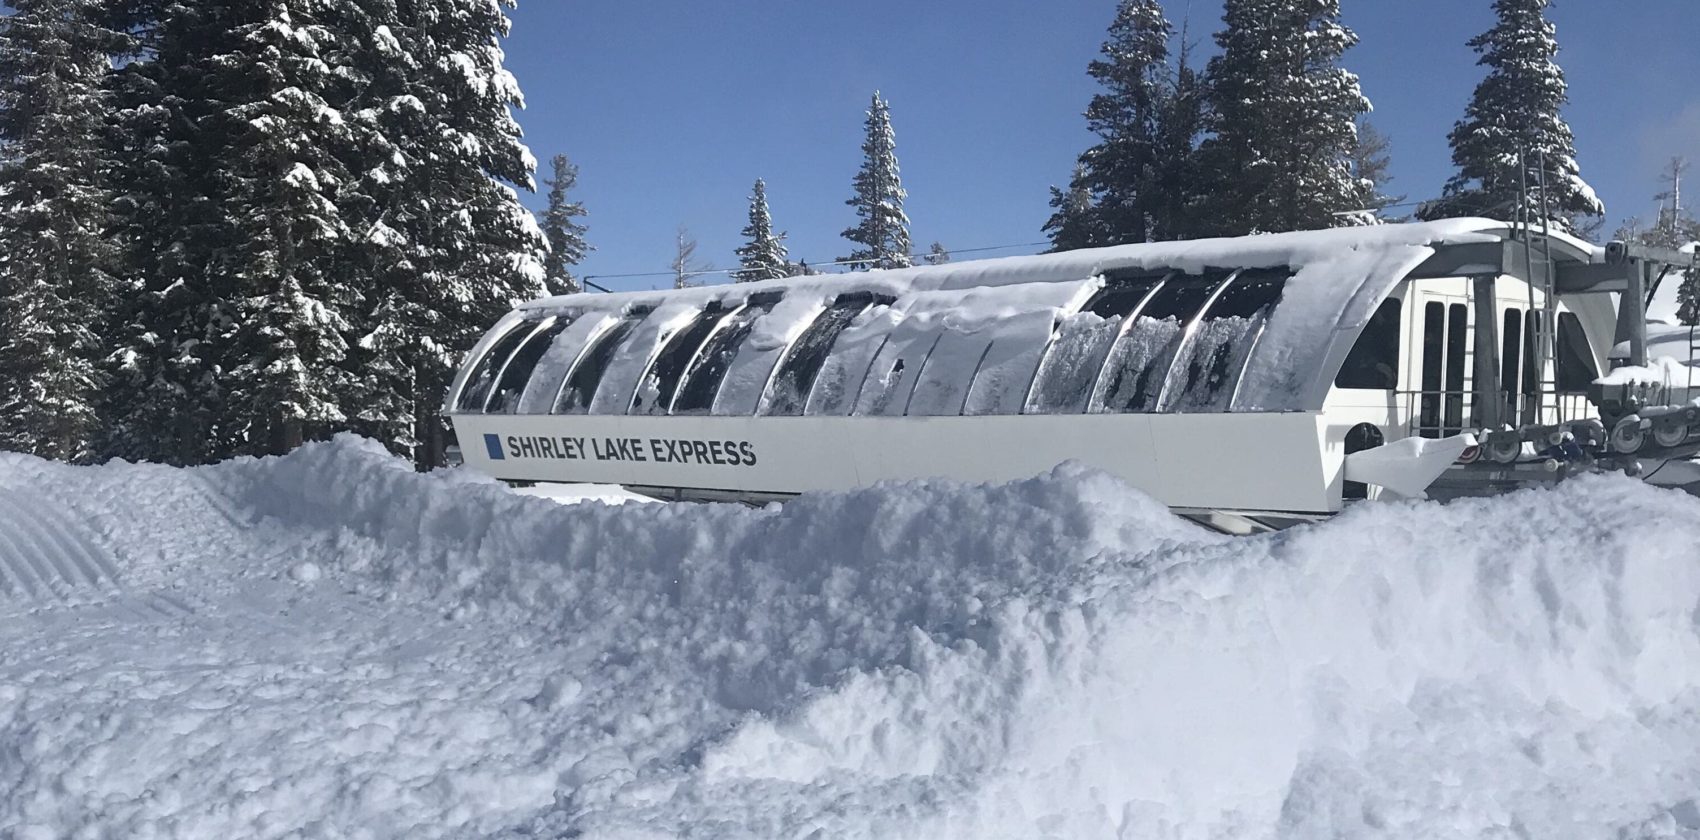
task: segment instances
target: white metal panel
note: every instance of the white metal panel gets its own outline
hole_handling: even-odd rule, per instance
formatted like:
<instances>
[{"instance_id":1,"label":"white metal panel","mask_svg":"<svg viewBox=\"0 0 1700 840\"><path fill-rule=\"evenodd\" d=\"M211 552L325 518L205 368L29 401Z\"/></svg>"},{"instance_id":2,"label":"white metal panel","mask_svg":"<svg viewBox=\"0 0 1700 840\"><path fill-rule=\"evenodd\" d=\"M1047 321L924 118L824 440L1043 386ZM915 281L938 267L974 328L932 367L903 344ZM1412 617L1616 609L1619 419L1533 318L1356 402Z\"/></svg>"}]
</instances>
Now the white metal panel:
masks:
<instances>
[{"instance_id":1,"label":"white metal panel","mask_svg":"<svg viewBox=\"0 0 1700 840\"><path fill-rule=\"evenodd\" d=\"M1330 431L1320 413L1200 415L1146 414L1109 415L946 417L738 417L458 416L453 419L468 465L505 479L616 484L764 493L789 493L862 487L878 481L938 477L971 482L1001 482L1035 475L1066 461L1078 461L1120 476L1172 508L1326 513L1338 509L1343 430Z\"/></svg>"}]
</instances>

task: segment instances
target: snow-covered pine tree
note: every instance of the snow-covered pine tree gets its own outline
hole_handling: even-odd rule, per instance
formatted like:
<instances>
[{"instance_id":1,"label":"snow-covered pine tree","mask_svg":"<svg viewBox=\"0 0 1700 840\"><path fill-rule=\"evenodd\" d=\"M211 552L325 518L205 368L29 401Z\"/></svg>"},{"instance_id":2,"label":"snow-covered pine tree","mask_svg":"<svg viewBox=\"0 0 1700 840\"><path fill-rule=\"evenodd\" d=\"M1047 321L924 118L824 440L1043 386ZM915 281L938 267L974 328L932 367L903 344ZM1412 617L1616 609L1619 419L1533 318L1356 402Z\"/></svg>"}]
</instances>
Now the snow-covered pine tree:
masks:
<instances>
[{"instance_id":1,"label":"snow-covered pine tree","mask_svg":"<svg viewBox=\"0 0 1700 840\"><path fill-rule=\"evenodd\" d=\"M1215 38L1223 51L1207 64L1215 134L1203 142L1199 153L1202 179L1209 185L1200 219L1206 230L1219 236L1323 228L1351 222L1338 214L1361 210L1370 202L1372 187L1352 173L1348 159L1355 139L1355 120L1370 109L1355 76L1338 65L1342 56L1358 39L1340 20L1339 0L1226 0L1225 27Z\"/></svg>"},{"instance_id":2,"label":"snow-covered pine tree","mask_svg":"<svg viewBox=\"0 0 1700 840\"><path fill-rule=\"evenodd\" d=\"M514 301L542 294L544 240L511 184L531 189L534 164L511 112L521 95L500 54L511 0L357 0L333 5L312 0L145 2L152 50L120 74L122 134L133 164L124 167L124 233L140 284L119 321L128 325L110 410L117 419L109 452L177 463L195 463L249 447L257 428L245 418L264 400L243 398L236 374L257 351L285 387L298 363L316 383L334 383L349 426L429 465L439 460L442 426L435 416L455 361ZM240 107L306 118L302 137L275 141L293 163L257 181L261 127L229 118ZM287 223L270 230L258 207L312 214L328 225L286 245ZM271 45L277 62L250 53L247 39L264 29L284 9L293 46ZM346 352L338 364L330 330L339 315ZM254 79L276 83L270 99L253 95ZM239 260L256 249L266 259L244 269ZM279 272L291 247L300 268Z\"/></svg>"},{"instance_id":3,"label":"snow-covered pine tree","mask_svg":"<svg viewBox=\"0 0 1700 840\"><path fill-rule=\"evenodd\" d=\"M1372 194L1361 218L1362 223L1370 224L1388 221L1381 216L1387 208L1402 203L1405 196L1395 196L1387 193L1384 188L1392 179L1390 172L1391 160L1390 153L1391 141L1367 119L1359 119L1356 139L1349 155L1352 173L1361 180L1368 182L1372 188Z\"/></svg>"},{"instance_id":4,"label":"snow-covered pine tree","mask_svg":"<svg viewBox=\"0 0 1700 840\"><path fill-rule=\"evenodd\" d=\"M1449 137L1457 173L1447 183L1442 198L1424 206L1419 214L1426 219L1471 216L1540 219L1541 203L1535 175L1530 174L1524 204L1519 208L1520 182L1545 161L1547 202L1553 222L1570 231L1581 217L1599 217L1605 209L1591 187L1581 178L1572 132L1560 114L1568 99L1564 73L1555 60L1558 49L1555 26L1544 16L1550 0L1495 0L1496 23L1492 29L1468 42L1489 70Z\"/></svg>"},{"instance_id":5,"label":"snow-covered pine tree","mask_svg":"<svg viewBox=\"0 0 1700 840\"><path fill-rule=\"evenodd\" d=\"M951 261L951 254L942 243L936 241L931 244L928 252L924 258L925 262L929 265L936 266L947 264Z\"/></svg>"},{"instance_id":6,"label":"snow-covered pine tree","mask_svg":"<svg viewBox=\"0 0 1700 840\"><path fill-rule=\"evenodd\" d=\"M360 68L370 77L356 107L346 114L360 131L361 179L354 189L367 207L362 263L372 281L357 319L352 359L359 391L348 402L361 408L353 427L428 466L440 462L443 427L436 415L456 362L488 327L516 302L542 295L546 244L535 218L520 202L514 187L532 189L535 164L511 110L524 102L516 81L504 67L500 42L511 28L505 12L514 0L421 0L400 5L389 0L359 0L366 36L356 32L348 46L364 50Z\"/></svg>"},{"instance_id":7,"label":"snow-covered pine tree","mask_svg":"<svg viewBox=\"0 0 1700 840\"><path fill-rule=\"evenodd\" d=\"M100 24L101 3L94 0L11 0L9 15L0 18L0 173L0 341L0 448L65 460L86 460L91 456L102 380L99 361L107 352L98 324L116 289L111 273L117 255L107 239L111 197L104 174L110 167L103 130L111 103L104 87L111 68L110 56L123 50L126 37Z\"/></svg>"},{"instance_id":8,"label":"snow-covered pine tree","mask_svg":"<svg viewBox=\"0 0 1700 840\"><path fill-rule=\"evenodd\" d=\"M1146 242L1156 238L1157 166L1161 114L1169 95L1169 41L1173 32L1158 0L1121 0L1099 59L1092 61L1087 73L1104 88L1091 100L1085 113L1089 128L1101 141L1080 156L1082 180L1093 196L1092 208L1098 237L1091 244Z\"/></svg>"},{"instance_id":9,"label":"snow-covered pine tree","mask_svg":"<svg viewBox=\"0 0 1700 840\"><path fill-rule=\"evenodd\" d=\"M1185 239L1199 235L1196 213L1202 198L1199 174L1198 146L1209 120L1207 88L1199 72L1192 64L1188 33L1183 29L1174 69L1174 80L1159 108L1151 180L1147 190L1154 196L1150 202L1153 238L1159 240Z\"/></svg>"},{"instance_id":10,"label":"snow-covered pine tree","mask_svg":"<svg viewBox=\"0 0 1700 840\"><path fill-rule=\"evenodd\" d=\"M229 245L214 253L211 270L234 281L237 298L231 306L236 318L230 333L228 400L221 419L239 454L282 454L308 439L325 437L347 419L339 400L349 392L345 367L347 324L344 316L358 290L348 287L353 274L348 247L353 235L336 200L354 177L344 162L353 143L339 106L344 95L340 78L339 33L334 11L323 17L313 0L243 0L247 22L239 26L234 51L214 58L227 72L225 108L218 116L228 146L218 153L225 165L221 201L229 227Z\"/></svg>"},{"instance_id":11,"label":"snow-covered pine tree","mask_svg":"<svg viewBox=\"0 0 1700 840\"><path fill-rule=\"evenodd\" d=\"M1085 164L1077 163L1067 191L1052 185L1049 206L1055 210L1042 229L1050 237L1053 253L1108 244L1108 239L1099 228L1094 205L1094 196L1086 181Z\"/></svg>"},{"instance_id":12,"label":"snow-covered pine tree","mask_svg":"<svg viewBox=\"0 0 1700 840\"><path fill-rule=\"evenodd\" d=\"M549 253L544 262L544 277L549 293L557 295L572 294L582 290L570 270L580 263L591 249L586 242L586 226L577 220L587 215L583 203L569 200L569 193L576 185L578 170L565 155L555 155L551 162L553 177L544 181L548 188L547 205L542 222L542 229L549 246Z\"/></svg>"},{"instance_id":13,"label":"snow-covered pine tree","mask_svg":"<svg viewBox=\"0 0 1700 840\"><path fill-rule=\"evenodd\" d=\"M735 251L741 268L732 275L739 282L750 282L792 276L787 251L783 244L783 234L774 233L766 192L765 182L759 178L755 183L750 197L749 222L742 232L747 241Z\"/></svg>"},{"instance_id":14,"label":"snow-covered pine tree","mask_svg":"<svg viewBox=\"0 0 1700 840\"><path fill-rule=\"evenodd\" d=\"M347 386L345 313L360 296L350 281L360 276L344 207L360 208L347 189L356 176L349 165L355 137L340 108L359 91L357 57L341 38L352 9L300 0L199 0L166 5L151 28L153 50L119 75L120 124L128 154L119 209L137 290L119 311L119 349L110 397L107 454L190 465L238 454L278 452L341 427Z\"/></svg>"},{"instance_id":15,"label":"snow-covered pine tree","mask_svg":"<svg viewBox=\"0 0 1700 840\"><path fill-rule=\"evenodd\" d=\"M867 113L863 149L864 161L854 180L854 196L845 202L854 208L859 223L843 232L843 237L861 246L841 260L857 268L898 268L911 266L909 220L902 207L907 196L902 186L889 105L876 90Z\"/></svg>"},{"instance_id":16,"label":"snow-covered pine tree","mask_svg":"<svg viewBox=\"0 0 1700 840\"><path fill-rule=\"evenodd\" d=\"M229 245L229 220L217 199L222 161L215 154L225 140L213 127L222 108L224 76L214 57L236 53L235 29L243 23L229 3L204 0L193 3L146 2L129 4L134 16L124 22L145 35L145 51L114 76L119 165L113 169L115 235L126 271L118 301L109 316L111 349L100 452L102 456L184 465L205 463L226 453L229 441L218 423L226 401L228 337L236 318L231 306L238 294L232 279L209 270L213 254Z\"/></svg>"}]
</instances>

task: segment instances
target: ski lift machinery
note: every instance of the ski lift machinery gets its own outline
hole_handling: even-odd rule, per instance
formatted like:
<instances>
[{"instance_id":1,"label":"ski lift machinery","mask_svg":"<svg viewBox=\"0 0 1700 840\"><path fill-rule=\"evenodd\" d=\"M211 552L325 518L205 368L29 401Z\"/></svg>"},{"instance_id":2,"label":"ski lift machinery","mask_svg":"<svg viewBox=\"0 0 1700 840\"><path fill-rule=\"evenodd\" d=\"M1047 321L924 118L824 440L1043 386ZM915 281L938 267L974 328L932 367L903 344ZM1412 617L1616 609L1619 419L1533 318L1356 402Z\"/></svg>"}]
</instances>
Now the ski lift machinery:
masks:
<instances>
[{"instance_id":1,"label":"ski lift machinery","mask_svg":"<svg viewBox=\"0 0 1700 840\"><path fill-rule=\"evenodd\" d=\"M444 406L465 464L507 481L615 484L661 499L766 502L803 493L930 477L989 483L1027 477L1072 460L1118 475L1183 515L1225 532L1249 534L1316 520L1363 500L1486 494L1602 469L1640 475L1650 462L1691 457L1700 446L1689 386L1633 374L1647 363L1646 301L1659 278L1691 256L1624 243L1598 248L1568 236L1483 218L1185 242L1141 244L1035 256L663 291L572 295L524 303L500 320L467 356Z\"/></svg>"}]
</instances>

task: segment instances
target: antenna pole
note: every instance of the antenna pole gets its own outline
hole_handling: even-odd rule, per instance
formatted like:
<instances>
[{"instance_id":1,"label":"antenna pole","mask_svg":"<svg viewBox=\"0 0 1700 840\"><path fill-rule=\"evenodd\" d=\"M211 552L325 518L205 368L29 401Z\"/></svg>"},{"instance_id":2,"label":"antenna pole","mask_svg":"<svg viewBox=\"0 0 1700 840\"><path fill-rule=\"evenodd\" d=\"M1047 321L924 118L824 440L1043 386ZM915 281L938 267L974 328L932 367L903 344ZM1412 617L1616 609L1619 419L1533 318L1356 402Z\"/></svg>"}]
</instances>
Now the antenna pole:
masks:
<instances>
[{"instance_id":1,"label":"antenna pole","mask_svg":"<svg viewBox=\"0 0 1700 840\"><path fill-rule=\"evenodd\" d=\"M1556 396L1556 280L1554 274L1550 226L1551 212L1547 182L1548 174L1544 150L1539 153L1540 168L1538 181L1542 220L1543 247L1545 262L1543 281L1544 311L1539 328L1541 355L1535 398L1537 423L1544 396L1542 388L1546 378L1545 374L1550 364L1554 373L1555 408L1561 403ZM1565 418L1559 417L1554 418L1562 422Z\"/></svg>"}]
</instances>

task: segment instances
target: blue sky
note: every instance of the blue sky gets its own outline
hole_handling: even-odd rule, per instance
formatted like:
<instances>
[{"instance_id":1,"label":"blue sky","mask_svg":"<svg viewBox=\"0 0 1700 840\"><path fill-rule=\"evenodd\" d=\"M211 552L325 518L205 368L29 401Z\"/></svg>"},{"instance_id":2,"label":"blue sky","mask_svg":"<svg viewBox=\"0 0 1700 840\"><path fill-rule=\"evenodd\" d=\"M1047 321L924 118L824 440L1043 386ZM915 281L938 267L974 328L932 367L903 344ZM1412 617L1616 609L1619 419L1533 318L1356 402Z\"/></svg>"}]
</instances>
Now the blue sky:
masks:
<instances>
[{"instance_id":1,"label":"blue sky","mask_svg":"<svg viewBox=\"0 0 1700 840\"><path fill-rule=\"evenodd\" d=\"M867 0L832 3L798 0L521 0L505 50L529 102L520 120L539 159L564 151L581 167L578 196L587 206L593 252L581 268L591 276L666 270L680 224L700 242L699 255L721 268L733 267L753 180L765 177L777 227L788 232L792 256L823 263L849 252L839 233L853 221L845 200L859 160L863 112L875 88L891 101L914 238L919 249L936 240L953 250L1042 242L1049 185L1067 180L1075 156L1092 141L1080 113L1096 87L1085 74L1114 12L1114 0ZM1576 134L1583 174L1603 196L1611 225L1631 215L1651 216L1659 167L1674 153L1700 158L1700 0L1556 0L1553 12L1573 100L1566 114ZM1491 25L1491 0L1344 0L1345 17L1362 41L1345 59L1377 108L1372 120L1393 139L1393 192L1420 198L1436 194L1451 171L1446 135L1482 74L1465 42ZM1220 20L1220 2L1191 0L1192 37L1206 52ZM660 277L601 281L619 290L660 285ZM1186 0L1168 0L1176 24L1188 15ZM1032 253L1029 246L986 254Z\"/></svg>"}]
</instances>

